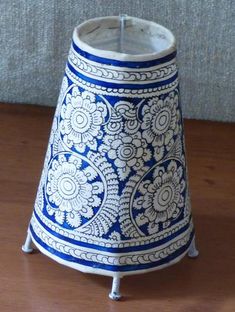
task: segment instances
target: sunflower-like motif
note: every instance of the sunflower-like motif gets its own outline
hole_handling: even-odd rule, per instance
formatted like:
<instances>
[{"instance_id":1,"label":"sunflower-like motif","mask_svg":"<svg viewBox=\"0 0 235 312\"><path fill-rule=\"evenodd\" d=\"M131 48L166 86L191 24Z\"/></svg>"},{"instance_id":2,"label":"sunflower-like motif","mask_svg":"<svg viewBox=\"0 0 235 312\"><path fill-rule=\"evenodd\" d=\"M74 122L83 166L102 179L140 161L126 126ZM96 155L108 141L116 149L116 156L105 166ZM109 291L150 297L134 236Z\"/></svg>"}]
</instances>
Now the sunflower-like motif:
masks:
<instances>
[{"instance_id":1,"label":"sunflower-like motif","mask_svg":"<svg viewBox=\"0 0 235 312\"><path fill-rule=\"evenodd\" d=\"M84 152L87 145L90 149L97 150L97 139L102 138L101 126L104 122L107 111L105 104L101 102L96 102L95 95L88 91L80 92L78 87L73 87L71 93L67 93L65 102L62 106L61 113L60 131L63 137L64 143L69 147L75 146L73 147L80 152Z\"/></svg>"},{"instance_id":2,"label":"sunflower-like motif","mask_svg":"<svg viewBox=\"0 0 235 312\"><path fill-rule=\"evenodd\" d=\"M183 175L183 169L181 165L177 165L177 161L171 161L166 168L160 166L155 169L153 176L153 180L147 180L142 182L138 190L141 195L134 200L133 207L135 209L144 211L137 214L136 219L136 224L140 227L148 223L147 230L150 235L158 232L160 222L168 224L170 220L176 218L179 214L181 209L184 205L184 198L183 194L185 187L185 181Z\"/></svg>"},{"instance_id":3,"label":"sunflower-like motif","mask_svg":"<svg viewBox=\"0 0 235 312\"><path fill-rule=\"evenodd\" d=\"M151 159L151 150L147 149L147 145L145 141L141 139L141 137L138 133L134 136L131 136L123 134L116 136L110 137L110 146L107 154L110 159L113 160L118 172L120 180L125 180L130 173L132 167L135 171L141 169L144 165L144 163Z\"/></svg>"},{"instance_id":4,"label":"sunflower-like motif","mask_svg":"<svg viewBox=\"0 0 235 312\"><path fill-rule=\"evenodd\" d=\"M143 108L143 121L141 126L143 130L143 138L146 139L147 143L151 143L153 147L158 149L164 146L169 150L173 143L173 137L178 131L178 116L179 112L177 111L178 101L178 95L173 93L172 93L164 99L156 97L148 101L148 103Z\"/></svg>"},{"instance_id":5,"label":"sunflower-like motif","mask_svg":"<svg viewBox=\"0 0 235 312\"><path fill-rule=\"evenodd\" d=\"M76 157L67 158L63 155L61 155L57 158L53 159L48 173L46 189L46 194L50 205L47 206L48 213L55 216L56 221L61 224L63 224L65 220L71 227L79 227L82 223L82 218L89 219L94 216L94 208L101 206L101 200L99 196L97 196L103 192L103 183L99 181L92 181L97 174L90 166L85 169L81 169L82 164L82 160Z\"/></svg>"}]
</instances>

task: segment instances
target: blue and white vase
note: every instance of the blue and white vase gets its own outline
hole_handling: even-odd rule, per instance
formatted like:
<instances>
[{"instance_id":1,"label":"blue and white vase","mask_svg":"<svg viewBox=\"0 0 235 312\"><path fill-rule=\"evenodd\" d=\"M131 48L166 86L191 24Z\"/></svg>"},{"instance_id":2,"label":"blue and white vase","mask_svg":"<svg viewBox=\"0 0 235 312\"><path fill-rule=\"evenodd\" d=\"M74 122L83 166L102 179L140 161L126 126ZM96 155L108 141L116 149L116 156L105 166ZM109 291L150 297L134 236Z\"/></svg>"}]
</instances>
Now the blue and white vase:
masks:
<instances>
[{"instance_id":1,"label":"blue and white vase","mask_svg":"<svg viewBox=\"0 0 235 312\"><path fill-rule=\"evenodd\" d=\"M90 20L75 28L52 128L43 170L33 213L28 232L28 244L31 239L41 252L60 263L84 272L106 275L114 277L113 291L110 295L112 299L118 299L119 279L126 275L142 273L166 267L179 261L190 250L192 256L197 254L194 244L194 229L191 215L185 156L183 125L180 105L175 40L171 32L158 24L131 17L107 17Z\"/></svg>"}]
</instances>

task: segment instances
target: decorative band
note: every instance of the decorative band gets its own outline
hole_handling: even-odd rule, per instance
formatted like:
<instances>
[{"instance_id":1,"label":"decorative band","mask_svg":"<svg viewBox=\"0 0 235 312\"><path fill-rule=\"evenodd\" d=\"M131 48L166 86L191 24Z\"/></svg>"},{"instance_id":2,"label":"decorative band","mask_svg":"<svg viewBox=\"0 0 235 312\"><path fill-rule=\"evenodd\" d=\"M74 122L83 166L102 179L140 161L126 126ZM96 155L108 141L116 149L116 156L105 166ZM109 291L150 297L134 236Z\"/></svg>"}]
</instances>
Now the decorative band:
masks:
<instances>
[{"instance_id":1,"label":"decorative band","mask_svg":"<svg viewBox=\"0 0 235 312\"><path fill-rule=\"evenodd\" d=\"M104 253L100 251L85 250L84 248L76 248L69 245L71 244L65 244L58 239L57 240L53 239L50 235L42 230L36 223L33 228L30 224L30 231L33 238L41 247L49 252L49 253L58 257L65 261L72 262L94 268L104 269L104 270L120 272L142 270L156 267L169 262L176 258L185 252L188 248L194 235L194 230L190 227L188 231L173 241L169 242L168 246L162 246L162 248L148 250L142 253L136 253L128 255L123 254L121 255Z\"/></svg>"},{"instance_id":2,"label":"decorative band","mask_svg":"<svg viewBox=\"0 0 235 312\"><path fill-rule=\"evenodd\" d=\"M163 63L168 62L175 58L177 53L176 50L173 52L163 57L152 60L139 62L127 61L123 61L105 58L94 55L87 52L79 48L73 41L72 44L73 49L78 53L87 59L98 63L121 67L136 68L146 68L158 65Z\"/></svg>"},{"instance_id":3,"label":"decorative band","mask_svg":"<svg viewBox=\"0 0 235 312\"><path fill-rule=\"evenodd\" d=\"M51 229L44 223L41 220L34 210L33 219L34 217L33 223L38 222L40 225L42 227L49 233L54 236L64 241L78 246L99 250L116 253L124 253L133 252L155 248L164 244L171 240L172 240L183 233L188 230L189 227L192 227L192 219L190 215L190 217L187 224L180 228L173 231L165 237L165 236L162 238L156 241L151 243L147 241L144 245L140 245L125 247L109 247L104 245L102 246L97 244L91 243L87 243L83 241L79 241L74 239L70 237L67 237Z\"/></svg>"},{"instance_id":4,"label":"decorative band","mask_svg":"<svg viewBox=\"0 0 235 312\"><path fill-rule=\"evenodd\" d=\"M85 59L72 48L71 47L69 54L68 61L78 72L85 73L88 77L95 78L111 82L117 82L124 81L130 83L140 83L144 84L168 79L176 73L177 69L175 59L171 60L170 62L164 63L154 67L141 69L123 68L104 65L105 64L99 64Z\"/></svg>"},{"instance_id":5,"label":"decorative band","mask_svg":"<svg viewBox=\"0 0 235 312\"><path fill-rule=\"evenodd\" d=\"M92 92L99 95L118 96L122 97L123 95L127 98L137 98L135 97L142 98L148 98L152 96L159 96L159 95L168 93L174 90L178 87L178 78L169 84L163 85L158 87L150 88L145 88L137 89L125 89L121 87L121 83L118 88L107 88L103 86L98 85L82 79L82 78L78 77L66 66L65 72L68 79L72 82L88 91Z\"/></svg>"},{"instance_id":6,"label":"decorative band","mask_svg":"<svg viewBox=\"0 0 235 312\"><path fill-rule=\"evenodd\" d=\"M76 70L73 65L71 65L68 61L67 66L72 73L76 76L84 80L94 84L108 88L114 88L135 89L143 89L160 87L166 85L167 85L173 82L178 78L178 74L176 70L176 73L175 71L173 76L164 80L159 81L155 81L147 84L141 84L143 83L139 80L136 84L116 82L108 82L91 78L87 76L81 72Z\"/></svg>"}]
</instances>

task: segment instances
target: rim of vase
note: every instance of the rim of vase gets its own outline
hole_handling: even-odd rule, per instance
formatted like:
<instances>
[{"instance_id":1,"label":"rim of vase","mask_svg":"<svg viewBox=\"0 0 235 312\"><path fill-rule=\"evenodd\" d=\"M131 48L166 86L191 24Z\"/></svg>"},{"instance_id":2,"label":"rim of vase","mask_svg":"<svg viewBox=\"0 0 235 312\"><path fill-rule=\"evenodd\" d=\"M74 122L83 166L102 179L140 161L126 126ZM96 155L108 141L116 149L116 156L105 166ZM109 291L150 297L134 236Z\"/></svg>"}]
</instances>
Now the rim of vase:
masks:
<instances>
[{"instance_id":1,"label":"rim of vase","mask_svg":"<svg viewBox=\"0 0 235 312\"><path fill-rule=\"evenodd\" d=\"M73 41L79 48L88 53L100 57L122 61L145 61L154 60L168 55L172 53L176 50L176 43L175 38L172 32L163 26L154 22L130 16L125 16L124 19L125 24L124 28L128 33L130 39L135 35L142 34L138 37L142 40L143 44L147 43L152 47L154 51L142 53L129 53L108 49L97 48L93 42L99 42L106 39L108 34L112 35L112 31L116 36L116 40L120 38L121 24L123 20L121 22L121 15L119 16L113 16L101 17L90 19L77 26L74 30L73 37ZM161 48L157 46L161 39ZM115 40L111 35L110 40ZM149 40L149 42L145 40Z\"/></svg>"}]
</instances>

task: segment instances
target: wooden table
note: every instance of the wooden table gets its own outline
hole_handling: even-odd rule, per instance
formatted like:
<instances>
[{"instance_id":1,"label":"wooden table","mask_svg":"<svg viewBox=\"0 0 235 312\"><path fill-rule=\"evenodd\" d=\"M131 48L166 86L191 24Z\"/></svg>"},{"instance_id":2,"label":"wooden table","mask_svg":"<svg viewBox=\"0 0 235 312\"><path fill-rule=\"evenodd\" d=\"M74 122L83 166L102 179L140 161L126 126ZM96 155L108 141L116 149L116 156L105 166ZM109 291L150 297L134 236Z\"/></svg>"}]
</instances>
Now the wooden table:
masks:
<instances>
[{"instance_id":1,"label":"wooden table","mask_svg":"<svg viewBox=\"0 0 235 312\"><path fill-rule=\"evenodd\" d=\"M121 302L113 302L107 298L111 284L111 278L81 273L58 264L38 252L28 256L21 252L21 246L25 238L27 224L31 214L44 156L54 109L24 105L0 104L0 219L1 252L0 257L0 311L45 312L101 311L106 312L126 311L187 312L222 312L235 311L235 124L190 120L185 120L186 141L193 211L197 234L198 246L200 250L200 256L196 261L185 258L175 266L143 275L127 277L123 279L121 291L125 296Z\"/></svg>"}]
</instances>

